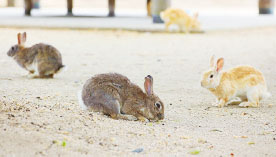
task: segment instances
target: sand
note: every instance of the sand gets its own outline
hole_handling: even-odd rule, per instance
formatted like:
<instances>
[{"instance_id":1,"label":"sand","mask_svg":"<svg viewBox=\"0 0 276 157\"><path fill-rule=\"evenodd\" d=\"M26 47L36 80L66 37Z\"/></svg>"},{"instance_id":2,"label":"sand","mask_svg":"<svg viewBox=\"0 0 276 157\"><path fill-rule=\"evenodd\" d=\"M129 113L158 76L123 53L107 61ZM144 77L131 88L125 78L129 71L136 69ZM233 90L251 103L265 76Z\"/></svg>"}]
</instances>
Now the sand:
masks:
<instances>
[{"instance_id":1,"label":"sand","mask_svg":"<svg viewBox=\"0 0 276 157\"><path fill-rule=\"evenodd\" d=\"M0 63L1 67L0 74L0 156L133 156L190 156L194 154L201 156L260 156L276 156L276 150L276 91L276 72L275 68L276 52L276 28L262 28L246 30L224 31L187 35L183 34L153 33L141 33L121 31L69 30L10 29L0 28ZM81 110L78 103L77 93L81 89L84 82L93 75L108 72L117 72L125 75L142 88L144 77L149 74L154 77L154 92L165 102L165 120L155 123L146 123L135 121L114 120L101 114ZM273 96L262 102L260 108L242 108L235 106L220 108L211 106L216 99L210 92L200 86L201 73L209 67L209 59L212 54L225 58L225 70L240 64L252 65L262 71L267 81L268 88ZM23 31L28 31L27 46L40 42L50 43L60 50L63 56L63 60L68 69L56 75L54 79L31 79L27 77L27 71L19 67L12 58L9 58L6 54L11 45L16 44L16 34Z\"/></svg>"}]
</instances>

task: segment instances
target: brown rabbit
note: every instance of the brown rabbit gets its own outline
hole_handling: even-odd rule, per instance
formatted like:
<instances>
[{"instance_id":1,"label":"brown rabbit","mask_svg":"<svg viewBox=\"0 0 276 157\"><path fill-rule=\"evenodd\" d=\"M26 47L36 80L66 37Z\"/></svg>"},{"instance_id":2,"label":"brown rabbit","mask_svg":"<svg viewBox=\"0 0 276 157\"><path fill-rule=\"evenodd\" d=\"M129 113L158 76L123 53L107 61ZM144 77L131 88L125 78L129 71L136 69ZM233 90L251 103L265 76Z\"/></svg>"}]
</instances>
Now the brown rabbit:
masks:
<instances>
[{"instance_id":1,"label":"brown rabbit","mask_svg":"<svg viewBox=\"0 0 276 157\"><path fill-rule=\"evenodd\" d=\"M136 120L146 121L149 120L160 120L164 119L164 106L162 101L153 92L153 79L149 74L145 79L144 88L145 86L145 93L138 86L134 84L126 77L120 74L114 73L108 73L106 74L100 74L93 77L86 81L84 85L80 99L81 104L85 108L87 108L97 112L101 112L107 115L110 115L113 119Z\"/></svg>"},{"instance_id":2,"label":"brown rabbit","mask_svg":"<svg viewBox=\"0 0 276 157\"><path fill-rule=\"evenodd\" d=\"M22 67L30 72L30 74L34 74L33 78L53 78L54 73L55 74L63 68L61 55L60 53L55 47L41 43L34 45L31 47L25 47L24 45L26 41L26 32L22 33L24 34L18 33L17 38L18 36L18 44L11 47L7 54L8 56L13 57L18 64Z\"/></svg>"}]
</instances>

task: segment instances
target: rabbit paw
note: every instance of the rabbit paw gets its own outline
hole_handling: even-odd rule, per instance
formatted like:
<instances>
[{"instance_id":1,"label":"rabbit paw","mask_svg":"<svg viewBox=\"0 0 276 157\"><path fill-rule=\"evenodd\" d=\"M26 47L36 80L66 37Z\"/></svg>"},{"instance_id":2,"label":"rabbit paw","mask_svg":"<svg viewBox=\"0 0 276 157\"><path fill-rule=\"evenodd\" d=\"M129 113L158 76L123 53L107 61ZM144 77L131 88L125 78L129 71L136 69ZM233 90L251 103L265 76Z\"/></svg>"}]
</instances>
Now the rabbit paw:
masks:
<instances>
[{"instance_id":1,"label":"rabbit paw","mask_svg":"<svg viewBox=\"0 0 276 157\"><path fill-rule=\"evenodd\" d=\"M219 104L218 105L219 108L223 108L225 105L221 103Z\"/></svg>"},{"instance_id":2,"label":"rabbit paw","mask_svg":"<svg viewBox=\"0 0 276 157\"><path fill-rule=\"evenodd\" d=\"M221 108L228 105L222 103L216 102L218 103L214 103L212 106Z\"/></svg>"},{"instance_id":3,"label":"rabbit paw","mask_svg":"<svg viewBox=\"0 0 276 157\"><path fill-rule=\"evenodd\" d=\"M249 107L250 105L250 103L248 102L243 102L238 105L241 107Z\"/></svg>"},{"instance_id":4,"label":"rabbit paw","mask_svg":"<svg viewBox=\"0 0 276 157\"><path fill-rule=\"evenodd\" d=\"M242 101L241 98L237 97L233 98L226 103L226 106L231 105L233 105L241 102Z\"/></svg>"},{"instance_id":5,"label":"rabbit paw","mask_svg":"<svg viewBox=\"0 0 276 157\"><path fill-rule=\"evenodd\" d=\"M120 119L132 121L136 121L138 119L136 117L132 115L120 114L111 114L110 116L114 119Z\"/></svg>"},{"instance_id":6,"label":"rabbit paw","mask_svg":"<svg viewBox=\"0 0 276 157\"><path fill-rule=\"evenodd\" d=\"M37 75L33 73L30 73L26 76L30 79L32 79L37 77Z\"/></svg>"},{"instance_id":7,"label":"rabbit paw","mask_svg":"<svg viewBox=\"0 0 276 157\"><path fill-rule=\"evenodd\" d=\"M123 119L131 121L136 121L137 119L135 116L131 115L121 115L121 119Z\"/></svg>"},{"instance_id":8,"label":"rabbit paw","mask_svg":"<svg viewBox=\"0 0 276 157\"><path fill-rule=\"evenodd\" d=\"M220 99L217 103L217 107L221 108L225 106L226 106L225 100L224 99Z\"/></svg>"},{"instance_id":9,"label":"rabbit paw","mask_svg":"<svg viewBox=\"0 0 276 157\"><path fill-rule=\"evenodd\" d=\"M149 122L149 120L147 118L143 117L138 117L138 120L142 122Z\"/></svg>"},{"instance_id":10,"label":"rabbit paw","mask_svg":"<svg viewBox=\"0 0 276 157\"><path fill-rule=\"evenodd\" d=\"M132 121L136 121L138 119L134 116L130 115L128 115L128 120Z\"/></svg>"},{"instance_id":11,"label":"rabbit paw","mask_svg":"<svg viewBox=\"0 0 276 157\"><path fill-rule=\"evenodd\" d=\"M217 103L213 103L212 106L217 107L218 107L219 104L216 102Z\"/></svg>"}]
</instances>

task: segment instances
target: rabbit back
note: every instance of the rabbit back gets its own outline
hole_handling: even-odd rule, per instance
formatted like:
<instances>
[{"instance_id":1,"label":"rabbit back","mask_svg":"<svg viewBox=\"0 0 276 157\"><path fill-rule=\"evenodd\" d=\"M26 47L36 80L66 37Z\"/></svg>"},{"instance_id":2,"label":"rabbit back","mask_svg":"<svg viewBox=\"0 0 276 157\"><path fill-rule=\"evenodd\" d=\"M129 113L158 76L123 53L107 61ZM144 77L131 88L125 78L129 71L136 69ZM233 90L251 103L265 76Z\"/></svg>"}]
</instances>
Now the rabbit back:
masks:
<instances>
[{"instance_id":1,"label":"rabbit back","mask_svg":"<svg viewBox=\"0 0 276 157\"><path fill-rule=\"evenodd\" d=\"M266 86L266 84L262 73L256 69L250 66L239 66L229 70L229 77L231 77L231 80L235 81L238 87L242 88L246 86L252 86L261 85ZM227 79L227 78L228 77L224 78Z\"/></svg>"},{"instance_id":2,"label":"rabbit back","mask_svg":"<svg viewBox=\"0 0 276 157\"><path fill-rule=\"evenodd\" d=\"M121 96L124 92L125 88L127 88L129 81L125 76L119 74L115 74L111 73L112 74L103 74L97 75L87 80L83 88L82 92L82 96L83 102L88 108L98 112L109 112L105 114L107 114L110 112L106 110L110 110L112 109L117 112L117 107L119 106L114 106L114 104L112 101L119 101L115 103L117 103L121 105L118 107L122 107L123 102L122 96Z\"/></svg>"}]
</instances>

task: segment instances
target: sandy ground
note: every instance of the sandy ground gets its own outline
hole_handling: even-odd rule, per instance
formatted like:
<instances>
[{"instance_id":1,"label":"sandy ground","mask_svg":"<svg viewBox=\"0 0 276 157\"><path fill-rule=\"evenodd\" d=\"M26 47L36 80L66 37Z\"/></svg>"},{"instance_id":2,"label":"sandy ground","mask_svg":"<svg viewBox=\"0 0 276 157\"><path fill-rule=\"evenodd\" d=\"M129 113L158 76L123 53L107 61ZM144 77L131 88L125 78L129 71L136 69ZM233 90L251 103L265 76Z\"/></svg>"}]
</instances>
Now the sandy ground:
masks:
<instances>
[{"instance_id":1,"label":"sandy ground","mask_svg":"<svg viewBox=\"0 0 276 157\"><path fill-rule=\"evenodd\" d=\"M118 31L99 31L15 29L8 29L0 28L0 35L0 128L0 156L87 156L128 156L132 155L143 156L190 156L194 153L199 153L198 156L231 156L231 152L236 156L276 156L276 94L276 72L275 68L276 52L276 28L264 28L244 30L212 32L188 35L183 34L151 33L142 33ZM117 72L127 76L141 87L145 76L151 74L154 78L154 91L165 103L165 119L157 123L146 123L135 121L114 120L101 114L82 111L78 105L77 94L84 82L93 75L106 72ZM225 70L240 64L246 64L254 66L262 71L267 81L269 90L273 96L267 100L262 102L260 108L241 108L237 106L218 108L210 106L216 100L208 91L200 87L201 73L209 66L209 58L212 54L225 57ZM53 79L28 79L26 71L19 67L6 53L10 46L16 43L16 34L23 31L28 31L28 45L43 41L52 44L62 52L64 64L68 66L68 70L60 73ZM141 153L131 152L135 150Z\"/></svg>"}]
</instances>

